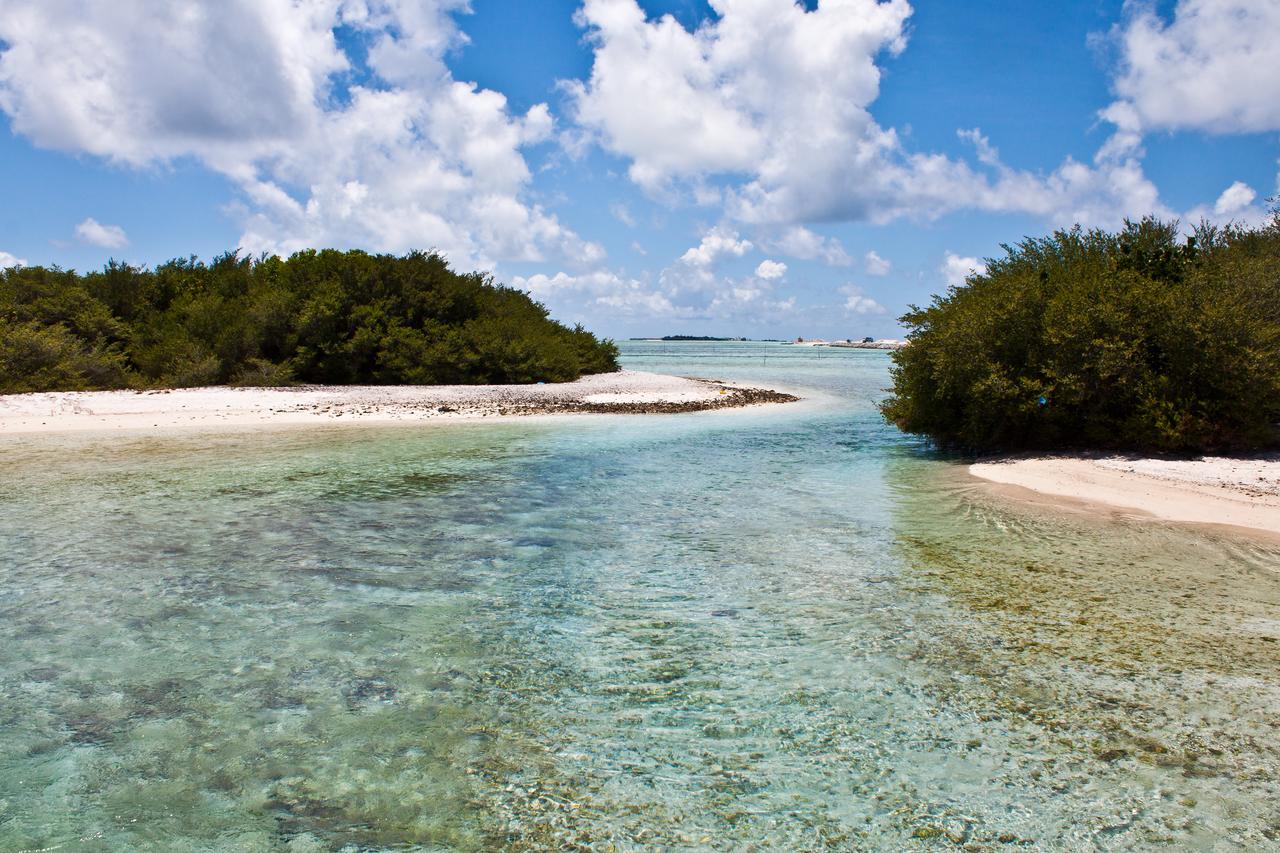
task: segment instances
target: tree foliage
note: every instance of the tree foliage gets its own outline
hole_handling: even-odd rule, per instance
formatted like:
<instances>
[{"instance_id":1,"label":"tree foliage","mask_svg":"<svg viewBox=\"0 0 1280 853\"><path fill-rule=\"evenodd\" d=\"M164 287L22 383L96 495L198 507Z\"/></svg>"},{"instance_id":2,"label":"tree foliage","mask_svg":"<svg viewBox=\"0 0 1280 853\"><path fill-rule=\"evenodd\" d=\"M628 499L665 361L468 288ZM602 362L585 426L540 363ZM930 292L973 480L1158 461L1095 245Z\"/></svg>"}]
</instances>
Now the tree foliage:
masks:
<instances>
[{"instance_id":1,"label":"tree foliage","mask_svg":"<svg viewBox=\"0 0 1280 853\"><path fill-rule=\"evenodd\" d=\"M521 383L572 380L586 373L617 371L617 347L578 327L570 329L550 319L545 308L520 291L499 285L480 273L456 274L438 254L411 253L403 257L328 250L252 260L230 252L206 264L193 258L172 261L150 270L112 262L101 271L83 275L54 268L14 268L0 272L0 393L162 386L328 384L434 384Z\"/></svg>"},{"instance_id":2,"label":"tree foliage","mask_svg":"<svg viewBox=\"0 0 1280 853\"><path fill-rule=\"evenodd\" d=\"M1113 233L1077 228L1003 247L1005 255L922 309L914 306L901 320L910 327L910 345L894 354L893 394L881 407L886 417L905 431L926 435L945 445L974 451L1067 449L1137 450L1179 453L1280 446L1280 217L1267 226L1256 229L1201 225L1183 240L1176 225L1148 218Z\"/></svg>"}]
</instances>

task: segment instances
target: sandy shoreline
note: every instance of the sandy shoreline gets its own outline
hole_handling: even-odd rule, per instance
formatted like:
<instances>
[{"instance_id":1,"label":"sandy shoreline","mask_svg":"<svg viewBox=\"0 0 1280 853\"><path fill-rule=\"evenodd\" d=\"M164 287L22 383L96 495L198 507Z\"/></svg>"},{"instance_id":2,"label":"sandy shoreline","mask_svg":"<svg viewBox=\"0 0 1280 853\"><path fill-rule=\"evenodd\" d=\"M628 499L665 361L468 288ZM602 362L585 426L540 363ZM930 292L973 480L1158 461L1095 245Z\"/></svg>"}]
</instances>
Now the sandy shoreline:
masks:
<instances>
[{"instance_id":1,"label":"sandy shoreline","mask_svg":"<svg viewBox=\"0 0 1280 853\"><path fill-rule=\"evenodd\" d=\"M788 394L706 380L632 371L586 376L574 382L539 385L440 386L305 386L293 388L239 388L219 387L149 391L56 392L0 396L0 436L37 433L351 423L384 424L552 414L599 413L662 414L729 408L797 400Z\"/></svg>"},{"instance_id":2,"label":"sandy shoreline","mask_svg":"<svg viewBox=\"0 0 1280 853\"><path fill-rule=\"evenodd\" d=\"M1253 458L1208 457L1190 460L1170 460L1116 457L1057 457L1023 458L975 463L968 468L971 474L991 483L1031 490L1039 495L1069 503L1099 505L1171 521L1233 526L1280 538L1280 456Z\"/></svg>"}]
</instances>

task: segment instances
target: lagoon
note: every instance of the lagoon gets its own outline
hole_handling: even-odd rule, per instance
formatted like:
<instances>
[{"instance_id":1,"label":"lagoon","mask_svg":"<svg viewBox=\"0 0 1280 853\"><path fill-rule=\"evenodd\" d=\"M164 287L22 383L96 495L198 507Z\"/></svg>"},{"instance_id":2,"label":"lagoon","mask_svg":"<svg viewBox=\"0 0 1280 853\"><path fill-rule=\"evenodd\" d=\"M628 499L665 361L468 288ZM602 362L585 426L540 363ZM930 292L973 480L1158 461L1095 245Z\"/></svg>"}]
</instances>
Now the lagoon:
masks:
<instances>
[{"instance_id":1,"label":"lagoon","mask_svg":"<svg viewBox=\"0 0 1280 853\"><path fill-rule=\"evenodd\" d=\"M360 850L521 847L834 848L1024 844L1038 849L1265 848L1280 844L1280 547L1208 529L1019 506L984 488L955 463L883 423L874 406L889 383L886 353L744 342L622 344L623 367L798 390L800 404L667 416L581 416L474 424L169 434L25 436L5 439L0 472L0 849Z\"/></svg>"}]
</instances>

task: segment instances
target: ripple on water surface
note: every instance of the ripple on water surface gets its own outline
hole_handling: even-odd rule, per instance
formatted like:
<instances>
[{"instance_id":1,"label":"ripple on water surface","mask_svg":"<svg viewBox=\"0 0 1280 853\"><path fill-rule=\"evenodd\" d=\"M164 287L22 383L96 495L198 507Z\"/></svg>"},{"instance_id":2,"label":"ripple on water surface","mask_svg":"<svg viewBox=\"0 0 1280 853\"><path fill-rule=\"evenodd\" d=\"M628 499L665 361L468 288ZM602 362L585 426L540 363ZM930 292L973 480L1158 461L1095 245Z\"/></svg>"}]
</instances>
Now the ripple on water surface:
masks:
<instances>
[{"instance_id":1,"label":"ripple on water surface","mask_svg":"<svg viewBox=\"0 0 1280 853\"><path fill-rule=\"evenodd\" d=\"M834 848L1020 844L1050 849L1176 847L1257 849L1277 846L1278 552L1272 547L1161 524L1058 515L1003 502L879 422L873 404L887 380L885 355L746 344L628 346L628 367L813 388L810 403L753 412L447 427L244 433L215 437L14 439L5 449L0 549L0 848L305 849L579 845Z\"/></svg>"}]
</instances>

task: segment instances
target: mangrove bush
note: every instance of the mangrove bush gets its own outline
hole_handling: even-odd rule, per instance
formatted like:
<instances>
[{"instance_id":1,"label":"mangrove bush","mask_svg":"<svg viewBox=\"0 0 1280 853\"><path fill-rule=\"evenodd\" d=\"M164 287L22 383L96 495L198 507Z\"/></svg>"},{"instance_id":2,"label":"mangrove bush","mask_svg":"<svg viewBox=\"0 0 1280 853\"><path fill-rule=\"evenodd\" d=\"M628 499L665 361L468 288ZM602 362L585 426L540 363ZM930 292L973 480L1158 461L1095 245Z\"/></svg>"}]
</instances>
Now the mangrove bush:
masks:
<instances>
[{"instance_id":1,"label":"mangrove bush","mask_svg":"<svg viewBox=\"0 0 1280 853\"><path fill-rule=\"evenodd\" d=\"M1005 253L922 309L914 306L902 319L909 328L910 345L894 354L892 395L881 405L884 415L903 430L931 437L941 445L972 451L1091 449L1184 453L1280 447L1280 218L1261 228L1200 226L1184 237L1176 224L1148 218L1113 233L1076 228L1002 247Z\"/></svg>"},{"instance_id":2,"label":"mangrove bush","mask_svg":"<svg viewBox=\"0 0 1280 853\"><path fill-rule=\"evenodd\" d=\"M326 250L252 260L230 252L207 264L192 258L145 269L112 262L101 271L84 274L54 268L22 267L0 271L0 393L39 391L216 385L521 383L572 380L584 374L617 370L617 347L578 327L571 329L551 320L546 309L522 291L496 284L487 275L454 273L440 255L414 252L402 257Z\"/></svg>"}]
</instances>

